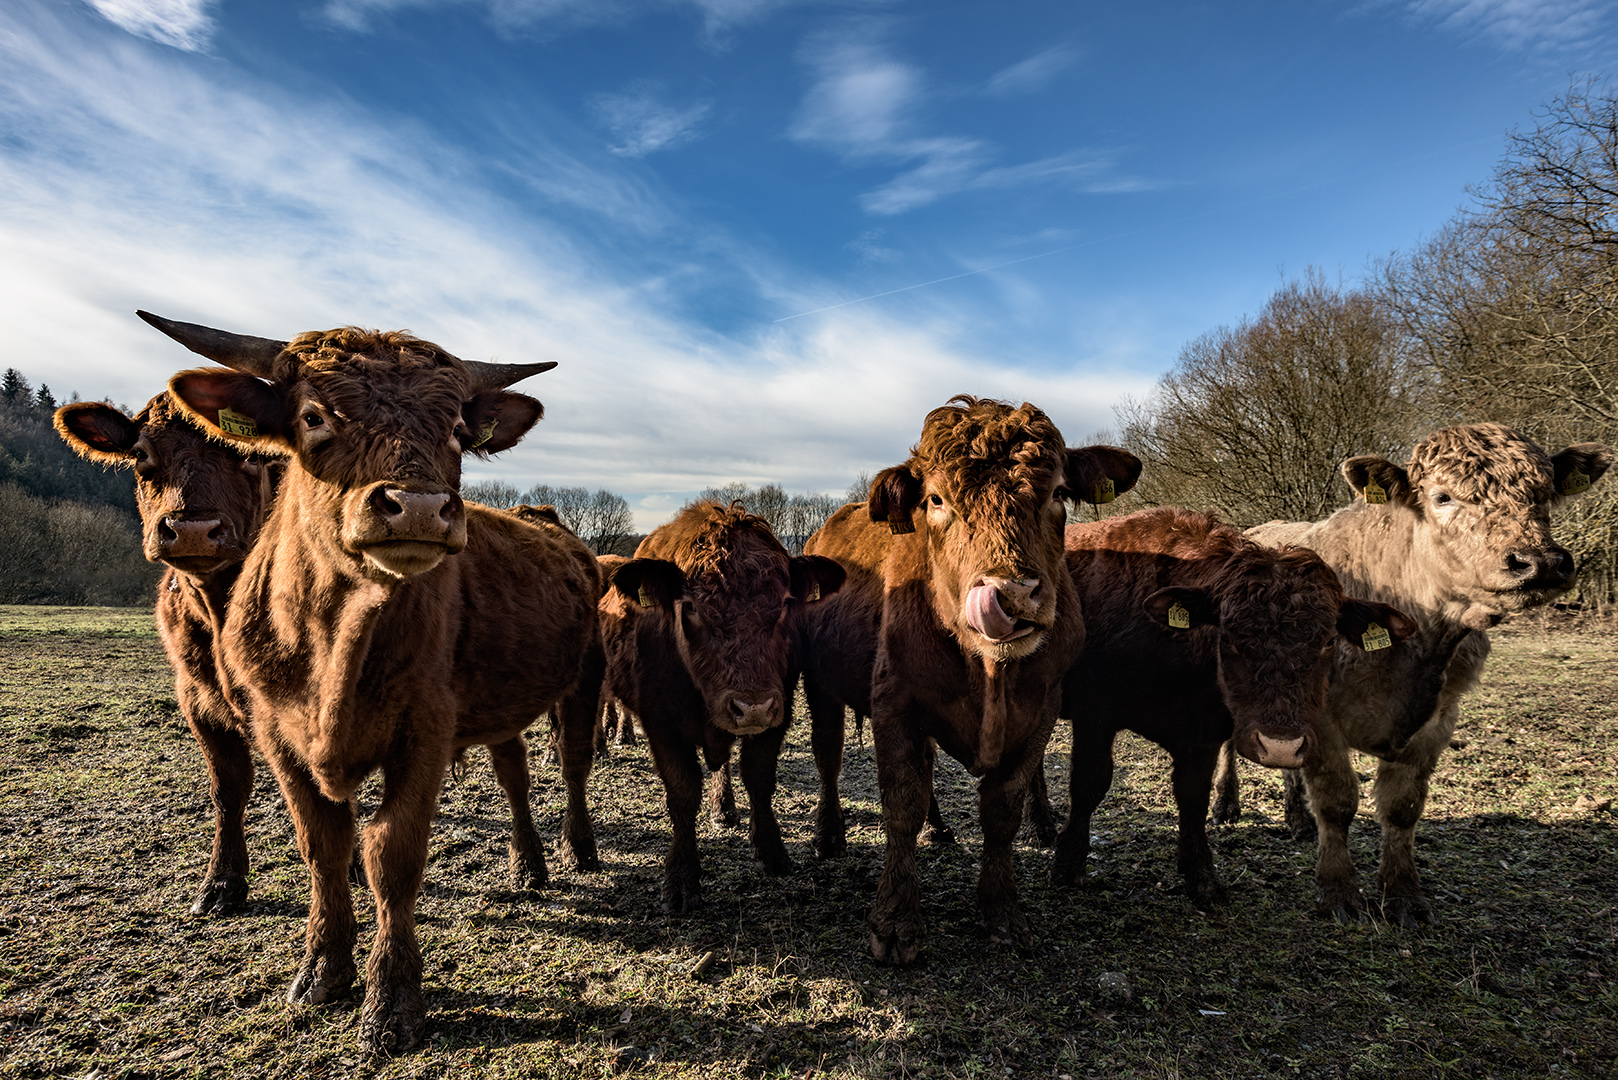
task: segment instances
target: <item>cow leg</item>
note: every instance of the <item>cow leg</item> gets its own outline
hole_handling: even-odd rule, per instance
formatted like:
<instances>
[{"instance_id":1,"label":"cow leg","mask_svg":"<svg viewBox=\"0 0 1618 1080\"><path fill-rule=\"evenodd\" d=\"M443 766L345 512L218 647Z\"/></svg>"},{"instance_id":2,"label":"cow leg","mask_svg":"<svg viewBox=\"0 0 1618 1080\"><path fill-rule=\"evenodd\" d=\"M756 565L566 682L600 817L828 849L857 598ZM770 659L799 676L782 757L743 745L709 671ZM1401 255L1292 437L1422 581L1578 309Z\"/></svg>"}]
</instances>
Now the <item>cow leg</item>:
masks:
<instances>
[{"instance_id":1,"label":"cow leg","mask_svg":"<svg viewBox=\"0 0 1618 1080\"><path fill-rule=\"evenodd\" d=\"M642 726L653 760L665 788L665 798L672 831L671 846L666 857L662 899L663 909L671 914L683 915L692 912L700 902L700 863L696 839L696 820L703 789L702 776L695 745L667 730L660 723L648 722Z\"/></svg>"},{"instance_id":2,"label":"cow leg","mask_svg":"<svg viewBox=\"0 0 1618 1080\"><path fill-rule=\"evenodd\" d=\"M1075 720L1070 767L1070 809L1068 817L1057 837L1050 873L1051 884L1058 886L1070 886L1086 875L1089 854L1092 816L1110 788L1114 772L1113 745L1116 732Z\"/></svg>"},{"instance_id":3,"label":"cow leg","mask_svg":"<svg viewBox=\"0 0 1618 1080\"><path fill-rule=\"evenodd\" d=\"M1013 856L1013 843L1021 825L1033 764L1026 760L1017 764L1000 766L979 782L979 810L983 844L977 892L980 919L992 943L1008 945L1027 940L1029 928L1019 902Z\"/></svg>"},{"instance_id":4,"label":"cow leg","mask_svg":"<svg viewBox=\"0 0 1618 1080\"><path fill-rule=\"evenodd\" d=\"M822 859L840 857L846 853L846 828L840 804L839 783L845 745L844 706L836 698L822 689L818 682L805 676L804 686L811 723L811 745L819 779L819 788L813 838L815 855Z\"/></svg>"},{"instance_id":5,"label":"cow leg","mask_svg":"<svg viewBox=\"0 0 1618 1080\"><path fill-rule=\"evenodd\" d=\"M425 1027L425 1002L421 989L422 967L414 913L426 866L431 825L449 753L433 753L431 747L416 746L383 764L383 799L364 830L364 851L367 874L376 907L377 929L366 972L366 992L360 1019L360 1044L370 1053L394 1055L408 1051L419 1042Z\"/></svg>"},{"instance_id":6,"label":"cow leg","mask_svg":"<svg viewBox=\"0 0 1618 1080\"><path fill-rule=\"evenodd\" d=\"M547 714L547 736L544 750L540 758L540 764L546 766L558 765L560 761L561 720L559 707L551 709Z\"/></svg>"},{"instance_id":7,"label":"cow leg","mask_svg":"<svg viewBox=\"0 0 1618 1080\"><path fill-rule=\"evenodd\" d=\"M907 965L916 960L925 927L919 911L919 877L916 859L916 842L927 813L933 786L934 749L930 739L910 739L903 716L885 717L880 713L872 718L886 839L884 870L875 902L867 918L873 955L876 961Z\"/></svg>"},{"instance_id":8,"label":"cow leg","mask_svg":"<svg viewBox=\"0 0 1618 1080\"><path fill-rule=\"evenodd\" d=\"M511 739L488 747L497 780L507 798L512 818L512 830L509 842L509 868L512 887L518 890L536 890L544 887L548 880L542 844L533 823L530 801L531 780L527 762L527 745L520 733Z\"/></svg>"},{"instance_id":9,"label":"cow leg","mask_svg":"<svg viewBox=\"0 0 1618 1080\"><path fill-rule=\"evenodd\" d=\"M954 845L958 843L958 838L943 816L937 798L935 787L929 794L925 826L919 838L920 842L932 845Z\"/></svg>"},{"instance_id":10,"label":"cow leg","mask_svg":"<svg viewBox=\"0 0 1618 1080\"><path fill-rule=\"evenodd\" d=\"M636 745L637 739L635 732L635 716L623 703L608 698L608 708L616 711L617 721L612 726L615 732L615 741L618 746L629 746Z\"/></svg>"},{"instance_id":11,"label":"cow leg","mask_svg":"<svg viewBox=\"0 0 1618 1080\"><path fill-rule=\"evenodd\" d=\"M1058 828L1050 799L1044 767L1042 761L1031 776L1026 799L1026 812L1035 837L1040 847L1052 847L1056 840Z\"/></svg>"},{"instance_id":12,"label":"cow leg","mask_svg":"<svg viewBox=\"0 0 1618 1080\"><path fill-rule=\"evenodd\" d=\"M788 873L794 868L786 850L773 806L773 796L776 788L778 759L786 731L784 724L758 734L743 739L740 754L740 773L750 804L750 842L755 854L768 874L777 875Z\"/></svg>"},{"instance_id":13,"label":"cow leg","mask_svg":"<svg viewBox=\"0 0 1618 1080\"><path fill-rule=\"evenodd\" d=\"M277 779L294 824L299 849L312 878L304 957L287 993L291 1004L320 1004L336 999L348 990L356 974L353 956L356 932L348 872L354 846L354 814L352 802L334 802L321 794L307 769L290 751L267 738L260 741Z\"/></svg>"},{"instance_id":14,"label":"cow leg","mask_svg":"<svg viewBox=\"0 0 1618 1080\"><path fill-rule=\"evenodd\" d=\"M247 741L239 732L229 727L212 723L187 709L188 726L202 751L208 768L211 798L215 809L215 833L208 870L190 910L193 915L233 913L241 908L246 896L249 861L244 828L245 810L252 791L254 769Z\"/></svg>"},{"instance_id":15,"label":"cow leg","mask_svg":"<svg viewBox=\"0 0 1618 1080\"><path fill-rule=\"evenodd\" d=\"M1239 772L1236 754L1231 741L1227 740L1219 750L1214 782L1214 797L1211 819L1215 825L1234 825L1240 818Z\"/></svg>"},{"instance_id":16,"label":"cow leg","mask_svg":"<svg viewBox=\"0 0 1618 1080\"><path fill-rule=\"evenodd\" d=\"M1293 840L1301 842L1315 842L1318 838L1318 830L1314 816L1309 807L1306 784L1302 772L1295 769L1283 769L1283 802L1286 825Z\"/></svg>"},{"instance_id":17,"label":"cow leg","mask_svg":"<svg viewBox=\"0 0 1618 1080\"><path fill-rule=\"evenodd\" d=\"M1424 811L1431 775L1458 722L1458 704L1453 700L1441 708L1436 719L1420 730L1397 761L1379 761L1374 791L1377 815L1383 832L1377 878L1383 900L1383 916L1392 923L1411 928L1433 922L1431 909L1421 890L1414 854L1415 826Z\"/></svg>"},{"instance_id":18,"label":"cow leg","mask_svg":"<svg viewBox=\"0 0 1618 1080\"><path fill-rule=\"evenodd\" d=\"M707 802L709 819L715 830L739 825L739 817L735 805L728 743L722 758L713 747L705 747L704 758L710 773L707 786Z\"/></svg>"},{"instance_id":19,"label":"cow leg","mask_svg":"<svg viewBox=\"0 0 1618 1080\"><path fill-rule=\"evenodd\" d=\"M587 800L587 782L593 766L595 729L606 668L606 659L599 632L595 631L582 660L579 680L575 687L559 704L561 723L561 766L567 794L557 860L566 868L586 872L600 870L600 862Z\"/></svg>"},{"instance_id":20,"label":"cow leg","mask_svg":"<svg viewBox=\"0 0 1618 1080\"><path fill-rule=\"evenodd\" d=\"M1206 831L1206 821L1212 784L1219 753L1219 748L1203 745L1188 745L1172 749L1172 782L1178 816L1177 856L1179 869L1186 883L1188 894L1199 910L1208 910L1227 902L1227 893L1215 867Z\"/></svg>"},{"instance_id":21,"label":"cow leg","mask_svg":"<svg viewBox=\"0 0 1618 1080\"><path fill-rule=\"evenodd\" d=\"M1304 771L1309 800L1317 824L1318 834L1316 881L1319 889L1317 910L1345 922L1359 918L1366 911L1366 901L1357 879L1348 844L1348 832L1356 813L1360 797L1359 782L1351 764L1347 747L1327 729L1322 729L1323 745L1319 765Z\"/></svg>"}]
</instances>

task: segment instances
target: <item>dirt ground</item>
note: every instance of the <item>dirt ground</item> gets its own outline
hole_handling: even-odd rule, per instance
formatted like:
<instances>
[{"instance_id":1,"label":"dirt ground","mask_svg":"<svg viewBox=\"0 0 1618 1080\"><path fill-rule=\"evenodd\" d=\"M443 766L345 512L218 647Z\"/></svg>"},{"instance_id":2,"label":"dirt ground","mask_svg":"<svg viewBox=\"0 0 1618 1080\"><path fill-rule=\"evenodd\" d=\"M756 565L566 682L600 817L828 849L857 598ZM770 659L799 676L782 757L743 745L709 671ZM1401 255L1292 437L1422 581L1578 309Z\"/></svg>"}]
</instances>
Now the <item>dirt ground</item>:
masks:
<instances>
[{"instance_id":1,"label":"dirt ground","mask_svg":"<svg viewBox=\"0 0 1618 1080\"><path fill-rule=\"evenodd\" d=\"M506 810L485 755L475 751L466 777L446 783L419 913L430 1041L399 1060L363 1058L356 1037L359 990L332 1006L291 1008L283 1000L300 951L309 884L271 777L262 766L248 824L253 870L246 912L213 919L186 913L207 859L212 815L200 756L183 726L149 610L0 607L0 1077L810 1076L917 1077L1618 1077L1618 654L1610 631L1501 628L1483 688L1469 700L1418 832L1418 862L1440 923L1419 933L1376 922L1342 926L1313 915L1313 855L1280 828L1279 776L1246 769L1243 820L1212 835L1232 904L1215 915L1198 914L1178 890L1166 754L1128 735L1120 740L1118 781L1096 817L1093 877L1083 889L1054 891L1044 883L1050 854L1023 840L1018 875L1038 938L1026 948L991 947L974 923L975 803L969 777L952 762L940 766L940 796L962 842L921 849L927 939L921 965L897 971L870 962L862 923L881 867L880 818L870 749L851 738L843 792L850 814L849 857L816 864L808 845L815 785L805 723L790 736L777 805L798 870L771 880L752 864L743 829L703 831L706 906L689 918L662 915L657 892L668 835L660 785L642 746L618 750L596 767L591 792L604 869L591 875L557 871L544 892L514 893L506 883ZM537 819L553 841L562 810L560 778L535 758ZM1365 807L1351 837L1363 877L1372 880L1378 835ZM1046 763L1059 807L1066 807L1066 733L1059 730ZM362 950L374 925L368 894L359 894Z\"/></svg>"}]
</instances>

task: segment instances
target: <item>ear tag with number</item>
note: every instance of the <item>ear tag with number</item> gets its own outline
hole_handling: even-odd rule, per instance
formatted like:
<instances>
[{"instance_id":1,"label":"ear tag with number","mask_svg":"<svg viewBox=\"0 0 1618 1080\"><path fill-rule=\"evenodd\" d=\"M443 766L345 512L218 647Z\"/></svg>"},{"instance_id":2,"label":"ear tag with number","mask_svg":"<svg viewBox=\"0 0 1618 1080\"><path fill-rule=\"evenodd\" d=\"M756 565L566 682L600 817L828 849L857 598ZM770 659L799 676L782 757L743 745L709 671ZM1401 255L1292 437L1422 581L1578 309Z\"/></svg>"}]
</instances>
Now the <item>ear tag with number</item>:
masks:
<instances>
[{"instance_id":1,"label":"ear tag with number","mask_svg":"<svg viewBox=\"0 0 1618 1080\"><path fill-rule=\"evenodd\" d=\"M1389 647L1393 644L1389 632L1376 622L1370 622L1362 637L1362 643L1365 651L1375 651Z\"/></svg>"},{"instance_id":2,"label":"ear tag with number","mask_svg":"<svg viewBox=\"0 0 1618 1080\"><path fill-rule=\"evenodd\" d=\"M821 600L821 590L818 582L813 583L804 602L814 602Z\"/></svg>"},{"instance_id":3,"label":"ear tag with number","mask_svg":"<svg viewBox=\"0 0 1618 1080\"><path fill-rule=\"evenodd\" d=\"M644 585L638 588L638 603L644 608L650 608L656 606L655 602L648 593Z\"/></svg>"},{"instance_id":4,"label":"ear tag with number","mask_svg":"<svg viewBox=\"0 0 1618 1080\"><path fill-rule=\"evenodd\" d=\"M1388 500L1386 491L1373 479L1368 478L1363 489L1364 501L1369 504L1386 504Z\"/></svg>"},{"instance_id":5,"label":"ear tag with number","mask_svg":"<svg viewBox=\"0 0 1618 1080\"><path fill-rule=\"evenodd\" d=\"M1564 479L1559 490L1562 495L1575 495L1590 489L1592 481L1588 474L1576 467Z\"/></svg>"},{"instance_id":6,"label":"ear tag with number","mask_svg":"<svg viewBox=\"0 0 1618 1080\"><path fill-rule=\"evenodd\" d=\"M1176 600L1169 608L1167 612L1167 622L1170 627L1180 629L1189 629L1191 625L1190 612L1180 603Z\"/></svg>"},{"instance_id":7,"label":"ear tag with number","mask_svg":"<svg viewBox=\"0 0 1618 1080\"><path fill-rule=\"evenodd\" d=\"M914 526L910 519L906 518L901 520L894 520L890 519L888 523L891 533L895 535L910 534L915 532Z\"/></svg>"},{"instance_id":8,"label":"ear tag with number","mask_svg":"<svg viewBox=\"0 0 1618 1080\"><path fill-rule=\"evenodd\" d=\"M256 423L253 418L236 412L228 408L221 407L218 411L218 427L227 434L242 437L257 437L258 433Z\"/></svg>"},{"instance_id":9,"label":"ear tag with number","mask_svg":"<svg viewBox=\"0 0 1618 1080\"><path fill-rule=\"evenodd\" d=\"M480 426L477 440L471 445L474 449L483 445L489 441L498 425L498 420L492 418L483 422Z\"/></svg>"},{"instance_id":10,"label":"ear tag with number","mask_svg":"<svg viewBox=\"0 0 1618 1080\"><path fill-rule=\"evenodd\" d=\"M1116 490L1114 481L1110 478L1104 478L1097 481L1094 487L1092 502L1099 505L1112 502L1116 497Z\"/></svg>"}]
</instances>

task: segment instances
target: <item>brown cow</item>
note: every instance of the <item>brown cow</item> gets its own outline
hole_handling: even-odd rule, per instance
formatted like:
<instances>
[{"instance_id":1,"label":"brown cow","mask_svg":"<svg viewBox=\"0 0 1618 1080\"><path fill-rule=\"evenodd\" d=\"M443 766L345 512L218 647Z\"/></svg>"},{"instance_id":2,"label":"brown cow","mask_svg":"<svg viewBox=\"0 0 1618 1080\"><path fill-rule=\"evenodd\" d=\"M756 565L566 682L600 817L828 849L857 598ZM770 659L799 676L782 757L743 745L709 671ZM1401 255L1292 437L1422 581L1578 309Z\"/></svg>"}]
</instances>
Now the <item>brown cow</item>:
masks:
<instances>
[{"instance_id":1,"label":"brown cow","mask_svg":"<svg viewBox=\"0 0 1618 1080\"><path fill-rule=\"evenodd\" d=\"M164 393L155 397L133 419L107 404L88 402L65 405L55 414L55 425L64 440L84 458L103 464L132 467L147 559L168 565L159 585L156 617L160 638L175 673L176 696L181 712L206 761L215 813L215 833L209 866L191 909L193 914L225 914L238 910L246 898L249 861L243 821L254 781L249 727L228 701L215 665L214 640L223 624L227 597L271 503L275 469L235 448L207 438Z\"/></svg>"},{"instance_id":2,"label":"brown cow","mask_svg":"<svg viewBox=\"0 0 1618 1080\"><path fill-rule=\"evenodd\" d=\"M1460 697L1477 684L1490 645L1485 631L1505 615L1545 603L1572 586L1575 560L1551 538L1550 511L1561 500L1586 490L1607 471L1613 455L1599 443L1576 444L1552 456L1508 427L1484 423L1440 429L1415 446L1405 467L1371 455L1345 460L1341 472L1360 498L1319 523L1271 522L1248 531L1261 544L1309 546L1334 569L1347 591L1393 604L1413 618L1417 631L1400 649L1373 652L1339 649L1335 655L1320 756L1304 765L1303 774L1318 833L1317 879L1321 909L1346 921L1368 909L1347 848L1347 831L1359 803L1359 784L1348 753L1353 748L1379 758L1374 796L1383 837L1377 879L1387 920L1409 927L1432 921L1431 909L1421 891L1414 856L1414 829L1426 802L1431 775L1458 722Z\"/></svg>"},{"instance_id":3,"label":"brown cow","mask_svg":"<svg viewBox=\"0 0 1618 1080\"><path fill-rule=\"evenodd\" d=\"M521 730L570 691L593 685L583 668L596 627L597 582L585 572L572 545L501 512L462 503L458 491L462 454L498 452L513 445L541 416L540 402L502 387L552 366L468 363L408 334L343 329L301 335L289 344L146 317L190 349L239 370L190 370L174 377L169 390L215 438L290 455L287 474L259 542L244 562L217 645L223 672L249 698L255 736L283 790L313 882L304 958L287 996L294 1003L320 1003L343 995L354 978L355 923L346 870L356 835L350 797L372 770L383 773L382 801L364 830L364 861L377 912L377 933L367 970L360 1042L371 1052L400 1052L416 1044L426 1023L413 910L425 868L431 822L446 767L459 748L485 743L527 779ZM596 857L583 799L596 701L580 691L564 710L564 771L570 792L563 848L585 865Z\"/></svg>"},{"instance_id":4,"label":"brown cow","mask_svg":"<svg viewBox=\"0 0 1618 1080\"><path fill-rule=\"evenodd\" d=\"M841 761L842 713L824 707L838 700L860 706L861 684L869 677L869 703L887 841L885 869L868 921L872 951L878 960L911 963L923 937L915 847L931 801L934 748L940 746L978 777L984 843L977 894L980 916L992 939L1006 942L1027 932L1013 873L1011 843L1022 817L1024 796L1056 720L1062 679L1084 644L1084 623L1073 584L1062 560L1066 503L1075 496L1104 501L1136 481L1141 463L1127 452L1106 446L1067 450L1056 426L1038 409L962 395L928 414L910 460L875 477L865 512L872 522L887 523L889 535L855 520L855 508L843 507L809 545L842 561L851 578L835 611L828 609L806 636L822 681L814 747L822 772L823 803L817 816L818 849L833 852L841 815L827 781Z\"/></svg>"},{"instance_id":5,"label":"brown cow","mask_svg":"<svg viewBox=\"0 0 1618 1080\"><path fill-rule=\"evenodd\" d=\"M764 520L739 506L703 501L688 507L673 521L653 531L638 547L634 558L618 568L601 606L610 688L638 716L664 786L673 833L662 892L664 907L675 914L690 911L700 898L700 866L694 826L703 786L697 748L715 772L727 767L732 745L741 737L740 772L751 806L750 843L767 873L780 874L792 869L772 807L777 765L798 674L793 655L798 622L805 607L841 588L845 572L835 561L814 555L790 557Z\"/></svg>"},{"instance_id":6,"label":"brown cow","mask_svg":"<svg viewBox=\"0 0 1618 1080\"><path fill-rule=\"evenodd\" d=\"M1066 528L1066 560L1084 613L1088 645L1063 682L1063 715L1072 720L1071 811L1058 839L1050 877L1064 886L1085 874L1092 815L1111 785L1113 741L1126 728L1163 746L1172 756L1172 784L1179 818L1178 865L1194 903L1205 910L1227 898L1209 850L1205 822L1217 753L1227 739L1250 760L1272 767L1294 766L1318 756L1318 724L1324 711L1332 651L1373 646L1401 641L1415 629L1406 617L1386 604L1347 598L1332 570L1311 550L1265 548L1208 515L1177 509L1155 509Z\"/></svg>"}]
</instances>

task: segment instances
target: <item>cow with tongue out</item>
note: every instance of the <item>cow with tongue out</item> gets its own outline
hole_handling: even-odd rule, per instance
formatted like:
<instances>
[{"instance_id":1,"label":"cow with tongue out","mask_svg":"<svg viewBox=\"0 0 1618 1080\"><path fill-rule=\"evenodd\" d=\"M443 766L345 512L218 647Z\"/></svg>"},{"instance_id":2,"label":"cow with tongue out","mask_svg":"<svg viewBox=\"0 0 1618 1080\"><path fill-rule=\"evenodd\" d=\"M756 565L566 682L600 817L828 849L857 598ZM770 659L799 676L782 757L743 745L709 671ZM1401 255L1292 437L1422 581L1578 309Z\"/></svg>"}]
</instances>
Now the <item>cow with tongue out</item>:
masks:
<instances>
[{"instance_id":1,"label":"cow with tongue out","mask_svg":"<svg viewBox=\"0 0 1618 1080\"><path fill-rule=\"evenodd\" d=\"M815 846L822 855L840 851L842 826L834 788L842 741L842 703L871 716L887 841L884 873L868 921L872 951L879 961L907 964L917 958L923 933L915 847L931 801L934 752L940 746L978 777L984 845L978 888L979 913L991 939L1006 943L1027 933L1012 866L1011 842L1021 822L1024 797L1056 720L1063 677L1083 647L1085 625L1063 558L1063 528L1070 499L1101 500L1134 485L1141 463L1126 451L1104 446L1068 450L1055 424L1039 409L962 395L928 414L909 460L876 476L867 505L844 506L805 549L837 559L849 573L842 592L826 601L806 628L806 684L815 725L814 746L822 782Z\"/></svg>"}]
</instances>

